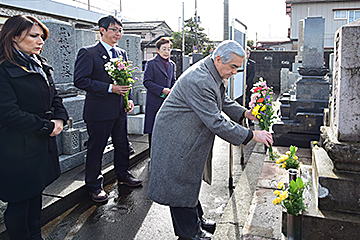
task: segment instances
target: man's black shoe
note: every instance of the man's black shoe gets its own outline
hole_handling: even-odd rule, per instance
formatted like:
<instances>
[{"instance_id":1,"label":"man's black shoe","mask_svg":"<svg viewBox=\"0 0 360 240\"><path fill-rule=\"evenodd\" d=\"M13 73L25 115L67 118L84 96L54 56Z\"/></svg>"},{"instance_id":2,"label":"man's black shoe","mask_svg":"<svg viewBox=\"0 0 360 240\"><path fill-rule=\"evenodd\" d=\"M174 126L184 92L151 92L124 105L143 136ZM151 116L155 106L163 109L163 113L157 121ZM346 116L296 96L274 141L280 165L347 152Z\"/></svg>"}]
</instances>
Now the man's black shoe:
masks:
<instances>
[{"instance_id":1,"label":"man's black shoe","mask_svg":"<svg viewBox=\"0 0 360 240\"><path fill-rule=\"evenodd\" d=\"M89 193L91 197L94 202L104 202L108 200L108 196L106 192L102 189L98 189L98 190L91 192L89 192Z\"/></svg>"},{"instance_id":2,"label":"man's black shoe","mask_svg":"<svg viewBox=\"0 0 360 240\"><path fill-rule=\"evenodd\" d=\"M137 179L135 178L130 174L125 178L118 178L118 184L121 185L126 185L132 187L136 187L141 185L142 184L142 180Z\"/></svg>"},{"instance_id":3,"label":"man's black shoe","mask_svg":"<svg viewBox=\"0 0 360 240\"><path fill-rule=\"evenodd\" d=\"M212 238L212 234L207 232L203 230L200 231L200 232L193 237L191 238L185 238L179 237L178 240L210 240Z\"/></svg>"},{"instance_id":4,"label":"man's black shoe","mask_svg":"<svg viewBox=\"0 0 360 240\"><path fill-rule=\"evenodd\" d=\"M202 218L200 221L201 221L201 228L206 231L213 234L215 232L216 226L216 222L214 221Z\"/></svg>"}]
</instances>

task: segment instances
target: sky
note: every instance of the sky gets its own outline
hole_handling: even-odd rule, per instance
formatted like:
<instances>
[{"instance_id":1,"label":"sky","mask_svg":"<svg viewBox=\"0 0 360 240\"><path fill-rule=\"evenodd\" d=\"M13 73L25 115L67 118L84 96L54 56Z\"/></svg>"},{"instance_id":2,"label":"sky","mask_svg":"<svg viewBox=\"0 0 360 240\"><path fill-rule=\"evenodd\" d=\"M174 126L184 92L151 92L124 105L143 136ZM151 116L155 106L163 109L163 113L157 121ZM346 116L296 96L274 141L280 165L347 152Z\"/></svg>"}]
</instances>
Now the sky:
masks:
<instances>
[{"instance_id":1,"label":"sky","mask_svg":"<svg viewBox=\"0 0 360 240\"><path fill-rule=\"evenodd\" d=\"M93 11L103 12L108 14L112 13L114 9L120 10L120 1L122 9L122 18L133 21L165 21L173 31L177 31L181 30L182 22L182 4L184 1L184 18L185 20L195 16L195 0L52 0L87 9L89 1ZM286 15L286 7L285 0L229 0L229 25L231 25L232 19L237 19L247 26L247 39L252 40L287 40L287 30L290 26L290 17ZM223 0L197 0L197 15L200 16L200 25L211 40L215 41L219 41L223 40L223 29L224 9Z\"/></svg>"}]
</instances>

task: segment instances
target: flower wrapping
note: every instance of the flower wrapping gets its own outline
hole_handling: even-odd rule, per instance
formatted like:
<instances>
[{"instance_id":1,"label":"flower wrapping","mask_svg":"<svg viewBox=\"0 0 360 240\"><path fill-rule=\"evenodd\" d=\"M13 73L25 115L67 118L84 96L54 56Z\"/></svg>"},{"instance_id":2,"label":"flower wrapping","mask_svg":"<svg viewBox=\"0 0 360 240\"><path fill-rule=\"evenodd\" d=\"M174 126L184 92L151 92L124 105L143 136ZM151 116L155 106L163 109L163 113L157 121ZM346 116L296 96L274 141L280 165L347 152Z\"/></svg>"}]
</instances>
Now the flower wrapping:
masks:
<instances>
[{"instance_id":1,"label":"flower wrapping","mask_svg":"<svg viewBox=\"0 0 360 240\"><path fill-rule=\"evenodd\" d=\"M117 58L113 58L108 62L104 65L106 70L113 81L115 85L126 86L130 86L130 89L131 89L132 84L136 82L139 78L133 78L132 73L138 69L138 67L132 67L132 61L123 61L122 57ZM126 110L128 111L130 110L129 103L129 99L128 98L130 90L129 90L123 97L124 97L125 107L126 105Z\"/></svg>"},{"instance_id":2,"label":"flower wrapping","mask_svg":"<svg viewBox=\"0 0 360 240\"><path fill-rule=\"evenodd\" d=\"M254 84L254 86L251 90L252 94L251 96L251 100L249 104L252 110L252 114L259 120L259 126L261 130L269 131L274 119L277 117L275 115L274 117L273 102L272 104L274 93L272 87L268 87L266 82L261 78L259 78L260 81ZM269 153L270 160L275 160L272 148L270 144Z\"/></svg>"}]
</instances>

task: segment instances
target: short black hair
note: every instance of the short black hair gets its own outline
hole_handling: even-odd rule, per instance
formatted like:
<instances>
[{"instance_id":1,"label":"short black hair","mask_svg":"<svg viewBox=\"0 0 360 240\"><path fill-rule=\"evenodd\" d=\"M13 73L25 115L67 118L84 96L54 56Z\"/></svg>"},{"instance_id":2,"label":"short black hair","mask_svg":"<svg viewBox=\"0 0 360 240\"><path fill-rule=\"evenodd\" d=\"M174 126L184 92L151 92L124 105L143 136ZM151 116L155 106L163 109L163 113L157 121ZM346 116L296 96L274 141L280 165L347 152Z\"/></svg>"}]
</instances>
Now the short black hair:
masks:
<instances>
[{"instance_id":1,"label":"short black hair","mask_svg":"<svg viewBox=\"0 0 360 240\"><path fill-rule=\"evenodd\" d=\"M102 27L106 29L107 30L110 24L114 24L113 25L117 24L121 26L122 27L123 27L122 22L117 18L111 15L109 15L104 17L103 16L100 20L99 18L98 24L99 28Z\"/></svg>"}]
</instances>

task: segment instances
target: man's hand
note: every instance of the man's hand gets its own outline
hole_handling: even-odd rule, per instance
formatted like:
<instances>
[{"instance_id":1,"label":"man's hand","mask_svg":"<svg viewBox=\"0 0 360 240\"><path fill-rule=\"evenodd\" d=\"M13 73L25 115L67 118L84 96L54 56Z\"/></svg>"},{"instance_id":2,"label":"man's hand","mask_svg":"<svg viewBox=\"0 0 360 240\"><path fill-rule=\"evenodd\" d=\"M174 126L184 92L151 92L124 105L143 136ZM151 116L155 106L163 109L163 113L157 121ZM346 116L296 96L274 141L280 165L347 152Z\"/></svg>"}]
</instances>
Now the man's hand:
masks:
<instances>
[{"instance_id":1,"label":"man's hand","mask_svg":"<svg viewBox=\"0 0 360 240\"><path fill-rule=\"evenodd\" d=\"M129 108L130 108L128 112L126 108L125 107L125 112L130 113L134 110L134 104L132 100L127 101L129 102Z\"/></svg>"},{"instance_id":2,"label":"man's hand","mask_svg":"<svg viewBox=\"0 0 360 240\"><path fill-rule=\"evenodd\" d=\"M55 125L53 131L50 135L52 137L56 136L62 132L63 128L63 120L55 119L50 121L53 122L54 122Z\"/></svg>"},{"instance_id":3,"label":"man's hand","mask_svg":"<svg viewBox=\"0 0 360 240\"><path fill-rule=\"evenodd\" d=\"M112 87L111 91L114 93L121 95L123 95L124 97L125 93L129 91L131 86L129 85L125 86L117 85L113 84Z\"/></svg>"},{"instance_id":4,"label":"man's hand","mask_svg":"<svg viewBox=\"0 0 360 240\"><path fill-rule=\"evenodd\" d=\"M244 116L249 119L252 120L257 120L258 122L258 119L253 115L252 114L252 109L248 110L246 110Z\"/></svg>"},{"instance_id":5,"label":"man's hand","mask_svg":"<svg viewBox=\"0 0 360 240\"><path fill-rule=\"evenodd\" d=\"M253 131L253 140L260 143L263 143L268 147L273 144L273 139L271 133L265 130L261 130L263 131Z\"/></svg>"}]
</instances>

